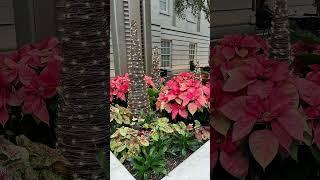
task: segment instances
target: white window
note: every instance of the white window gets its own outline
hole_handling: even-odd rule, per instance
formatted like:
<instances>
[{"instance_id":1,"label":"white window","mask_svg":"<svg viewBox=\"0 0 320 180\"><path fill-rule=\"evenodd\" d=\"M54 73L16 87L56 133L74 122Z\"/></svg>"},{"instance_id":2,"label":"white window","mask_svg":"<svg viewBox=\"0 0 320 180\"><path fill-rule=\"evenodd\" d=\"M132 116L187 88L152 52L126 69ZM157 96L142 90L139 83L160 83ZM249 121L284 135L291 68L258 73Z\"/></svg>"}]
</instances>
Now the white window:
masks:
<instances>
[{"instance_id":1,"label":"white window","mask_svg":"<svg viewBox=\"0 0 320 180\"><path fill-rule=\"evenodd\" d=\"M165 13L167 14L169 11L169 2L168 1L170 0L159 0L160 2L160 12Z\"/></svg>"},{"instance_id":2,"label":"white window","mask_svg":"<svg viewBox=\"0 0 320 180\"><path fill-rule=\"evenodd\" d=\"M161 43L161 67L166 69L170 69L171 67L171 41L167 40L162 40Z\"/></svg>"},{"instance_id":3,"label":"white window","mask_svg":"<svg viewBox=\"0 0 320 180\"><path fill-rule=\"evenodd\" d=\"M196 43L190 43L189 46L189 60L195 60L197 58L196 55L197 54L196 50L197 46Z\"/></svg>"}]
</instances>

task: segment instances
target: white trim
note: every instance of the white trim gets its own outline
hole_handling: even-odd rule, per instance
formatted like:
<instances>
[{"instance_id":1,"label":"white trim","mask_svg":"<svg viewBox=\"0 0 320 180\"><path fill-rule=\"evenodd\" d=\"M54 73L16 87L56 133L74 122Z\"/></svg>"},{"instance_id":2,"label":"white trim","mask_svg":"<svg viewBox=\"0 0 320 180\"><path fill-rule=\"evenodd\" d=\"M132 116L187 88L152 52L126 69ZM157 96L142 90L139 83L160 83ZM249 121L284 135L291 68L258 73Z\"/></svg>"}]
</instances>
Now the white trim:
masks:
<instances>
[{"instance_id":1,"label":"white trim","mask_svg":"<svg viewBox=\"0 0 320 180\"><path fill-rule=\"evenodd\" d=\"M166 2L166 10L162 10L161 7L161 3L160 2L161 0L158 1L159 3L160 14L162 14L170 16L169 10L170 6L169 7L170 0L165 0Z\"/></svg>"}]
</instances>

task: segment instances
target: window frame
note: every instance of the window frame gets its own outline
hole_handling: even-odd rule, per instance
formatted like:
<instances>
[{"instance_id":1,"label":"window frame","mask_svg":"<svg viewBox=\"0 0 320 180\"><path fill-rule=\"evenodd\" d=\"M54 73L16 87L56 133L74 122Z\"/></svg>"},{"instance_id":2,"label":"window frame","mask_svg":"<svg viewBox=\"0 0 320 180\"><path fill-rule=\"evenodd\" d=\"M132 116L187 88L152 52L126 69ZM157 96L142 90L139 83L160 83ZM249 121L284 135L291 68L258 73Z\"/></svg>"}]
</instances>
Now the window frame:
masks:
<instances>
[{"instance_id":1,"label":"window frame","mask_svg":"<svg viewBox=\"0 0 320 180\"><path fill-rule=\"evenodd\" d=\"M194 43L190 42L189 45L189 60L192 61L196 60L197 58L197 43ZM193 56L193 58L190 57Z\"/></svg>"},{"instance_id":2,"label":"window frame","mask_svg":"<svg viewBox=\"0 0 320 180\"><path fill-rule=\"evenodd\" d=\"M159 0L159 4L160 14L170 15L169 12L169 0L164 0L166 2L166 10L161 9L161 1L164 1L162 0Z\"/></svg>"},{"instance_id":3,"label":"window frame","mask_svg":"<svg viewBox=\"0 0 320 180\"><path fill-rule=\"evenodd\" d=\"M160 54L160 61L161 59L160 67L163 69L171 69L172 67L172 40L165 39L161 39L160 50L161 51ZM163 49L165 49L169 50L169 54L165 54L163 53ZM163 42L169 43L169 46L163 46ZM164 61L163 56L167 56L169 57L168 60L165 60ZM168 66L163 66L164 64L164 62L168 62Z\"/></svg>"}]
</instances>

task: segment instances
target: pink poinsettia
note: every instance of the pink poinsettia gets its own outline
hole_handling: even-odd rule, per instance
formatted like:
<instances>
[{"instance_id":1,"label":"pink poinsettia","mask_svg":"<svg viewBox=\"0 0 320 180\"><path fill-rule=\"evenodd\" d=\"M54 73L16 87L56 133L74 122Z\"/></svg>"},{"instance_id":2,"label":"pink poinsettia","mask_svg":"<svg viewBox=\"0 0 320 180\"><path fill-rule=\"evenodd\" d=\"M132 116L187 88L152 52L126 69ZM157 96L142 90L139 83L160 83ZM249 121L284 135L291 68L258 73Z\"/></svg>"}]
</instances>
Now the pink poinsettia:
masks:
<instances>
[{"instance_id":1,"label":"pink poinsettia","mask_svg":"<svg viewBox=\"0 0 320 180\"><path fill-rule=\"evenodd\" d=\"M224 136L211 129L210 140L210 145L211 145L210 149L211 169L214 169L215 166L218 160L219 160L222 167L229 173L235 177L236 177L242 180L246 178L248 173L249 165L249 161L242 153L238 148L235 143L232 142L232 131L230 130L226 136ZM216 142L220 141L220 143ZM219 154L220 151L220 156Z\"/></svg>"},{"instance_id":2,"label":"pink poinsettia","mask_svg":"<svg viewBox=\"0 0 320 180\"><path fill-rule=\"evenodd\" d=\"M208 87L202 85L201 82L196 79L193 73L183 72L169 80L161 91L159 95L158 101L156 102L156 106L157 110L165 110L172 115L172 119L176 119L176 118L179 113L179 116L186 119L189 111L193 115L199 110L208 107L209 91Z\"/></svg>"},{"instance_id":3,"label":"pink poinsettia","mask_svg":"<svg viewBox=\"0 0 320 180\"><path fill-rule=\"evenodd\" d=\"M223 114L230 119L235 122L233 126L234 130L233 135L233 141L238 141L247 136L252 131L253 127L257 122L261 122L271 124L274 135L278 138L281 145L288 151L290 151L290 146L293 140L293 139L303 141L304 125L304 120L301 114L298 110L299 100L299 95L293 84L287 83L280 85L272 90L269 97L267 99L263 99L257 95L253 96L241 96L236 98L219 109Z\"/></svg>"},{"instance_id":4,"label":"pink poinsettia","mask_svg":"<svg viewBox=\"0 0 320 180\"><path fill-rule=\"evenodd\" d=\"M249 96L250 95L260 94L263 98L269 94L273 87L274 83L279 82L285 80L289 78L289 65L286 63L268 59L264 58L254 58L252 59L246 60L244 64L228 71L229 77L223 87L224 91L231 92L236 92L248 86L249 84L248 91Z\"/></svg>"},{"instance_id":5,"label":"pink poinsettia","mask_svg":"<svg viewBox=\"0 0 320 180\"><path fill-rule=\"evenodd\" d=\"M20 59L26 59L29 61L29 65L33 67L45 67L49 61L53 61L61 59L60 58L61 49L59 45L59 41L55 38L49 38L40 42L31 44L28 44L24 46L20 49L19 50Z\"/></svg>"},{"instance_id":6,"label":"pink poinsettia","mask_svg":"<svg viewBox=\"0 0 320 180\"><path fill-rule=\"evenodd\" d=\"M126 74L112 78L110 82L110 102L113 102L114 98L117 98L123 101L126 101L126 96L129 91L129 84L130 82L129 75L127 72ZM144 79L146 82L147 87L155 88L155 85L151 77L147 76L145 76Z\"/></svg>"},{"instance_id":7,"label":"pink poinsettia","mask_svg":"<svg viewBox=\"0 0 320 180\"><path fill-rule=\"evenodd\" d=\"M36 72L32 69L29 66L29 58L24 58L19 60L13 59L12 59L9 57L5 57L1 60L0 61L0 69L7 77L9 82L13 82L14 80L19 79L20 82L25 85L29 84L32 79L36 76Z\"/></svg>"},{"instance_id":8,"label":"pink poinsettia","mask_svg":"<svg viewBox=\"0 0 320 180\"><path fill-rule=\"evenodd\" d=\"M31 82L31 83L23 88L24 95L23 112L27 114L31 114L38 118L39 120L48 124L49 124L49 115L46 104L45 100L51 98L57 94L57 88L59 85L60 76L57 72L57 69L60 69L60 65L58 62L52 61L50 62L49 62L46 68L41 72L39 76L35 77Z\"/></svg>"},{"instance_id":9,"label":"pink poinsettia","mask_svg":"<svg viewBox=\"0 0 320 180\"><path fill-rule=\"evenodd\" d=\"M269 51L269 47L267 43L261 37L257 36L230 35L228 35L223 38L218 44L218 45L213 48L211 54L211 59L213 59L215 66L221 66L227 69L229 69L237 66L237 65L242 63L242 60L260 55L268 55Z\"/></svg>"}]
</instances>

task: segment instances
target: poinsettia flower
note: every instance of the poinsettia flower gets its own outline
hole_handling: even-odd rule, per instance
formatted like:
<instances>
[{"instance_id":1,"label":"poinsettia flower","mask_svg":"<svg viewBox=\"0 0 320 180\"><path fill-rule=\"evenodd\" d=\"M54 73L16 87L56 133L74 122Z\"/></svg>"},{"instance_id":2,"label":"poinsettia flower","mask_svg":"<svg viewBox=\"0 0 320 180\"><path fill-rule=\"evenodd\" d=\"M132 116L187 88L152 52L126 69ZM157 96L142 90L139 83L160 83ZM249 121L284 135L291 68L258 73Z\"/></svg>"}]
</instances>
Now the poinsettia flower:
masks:
<instances>
[{"instance_id":1,"label":"poinsettia flower","mask_svg":"<svg viewBox=\"0 0 320 180\"><path fill-rule=\"evenodd\" d=\"M36 76L36 72L32 69L29 66L29 60L31 59L25 58L24 58L20 60L17 62L13 59L7 58L3 58L5 59L1 62L0 63L0 68L7 77L10 83L18 78L21 83L25 85L29 84L32 79Z\"/></svg>"},{"instance_id":2,"label":"poinsettia flower","mask_svg":"<svg viewBox=\"0 0 320 180\"><path fill-rule=\"evenodd\" d=\"M148 87L151 86L153 88L155 88L155 85L153 81L152 82L152 77L146 76L145 75L144 79Z\"/></svg>"},{"instance_id":3,"label":"poinsettia flower","mask_svg":"<svg viewBox=\"0 0 320 180\"><path fill-rule=\"evenodd\" d=\"M59 75L57 74L57 70L59 66L58 62L51 61L48 65L40 74L39 76L35 77L31 83L23 88L24 92L24 97L23 112L28 114L32 114L36 117L41 121L46 123L49 124L49 115L45 101L45 100L53 97L57 92L57 88L59 85Z\"/></svg>"},{"instance_id":4,"label":"poinsettia flower","mask_svg":"<svg viewBox=\"0 0 320 180\"><path fill-rule=\"evenodd\" d=\"M25 59L29 59L29 65L35 68L36 67L45 67L49 61L53 61L61 59L59 55L61 52L61 48L59 47L59 43L58 39L54 38L49 38L44 40L37 43L28 44L19 49L19 54L21 58L22 59L27 58Z\"/></svg>"},{"instance_id":5,"label":"poinsettia flower","mask_svg":"<svg viewBox=\"0 0 320 180\"><path fill-rule=\"evenodd\" d=\"M229 92L236 92L250 85L256 86L254 88L250 88L248 93L250 94L251 92L255 95L260 95L264 97L270 94L270 90L272 90L273 82L277 82L285 80L289 78L289 67L287 63L261 58L257 59L253 59L249 60L243 65L239 67L233 69L229 71L229 78L224 85L223 90ZM261 87L259 91L257 91L257 87ZM256 92L250 91L251 90L255 90Z\"/></svg>"},{"instance_id":6,"label":"poinsettia flower","mask_svg":"<svg viewBox=\"0 0 320 180\"><path fill-rule=\"evenodd\" d=\"M130 82L129 75L128 73L123 74L125 75L117 76L115 77L110 80L110 97L109 95L110 102L113 102L114 98L117 98L123 101L126 101L126 95L128 94L129 90L129 86ZM146 82L147 87L150 87L155 88L155 85L151 77L147 76L145 76L144 79Z\"/></svg>"},{"instance_id":7,"label":"poinsettia flower","mask_svg":"<svg viewBox=\"0 0 320 180\"><path fill-rule=\"evenodd\" d=\"M215 46L212 50L211 56L211 60L215 66L223 65L226 69L231 69L238 66L238 65L242 64L242 61L248 58L254 57L258 55L262 55L267 56L269 51L269 46L266 41L264 41L261 37L257 36L230 35L224 37L221 41L219 41L217 46Z\"/></svg>"},{"instance_id":8,"label":"poinsettia flower","mask_svg":"<svg viewBox=\"0 0 320 180\"><path fill-rule=\"evenodd\" d=\"M270 123L273 128L273 132L279 140L281 145L287 150L289 150L292 139L303 141L303 135L305 126L304 123L305 119L303 119L302 115L298 111L299 97L294 85L288 83L279 86L273 89L271 95L266 99L262 99L258 96L241 96L236 98L220 108L219 110L227 117L235 122L234 126L233 141L238 141L248 135L252 131L253 127L257 122L261 122ZM286 138L283 138L285 134Z\"/></svg>"},{"instance_id":9,"label":"poinsettia flower","mask_svg":"<svg viewBox=\"0 0 320 180\"><path fill-rule=\"evenodd\" d=\"M242 153L232 141L232 131L230 130L227 135L228 136L223 136L212 129L211 128L210 138L210 142L211 146L210 150L211 166L212 170L214 168L218 160L219 160L222 167L229 173L233 176L242 180L244 180L248 174L249 165L249 161ZM218 153L220 150L220 156L218 157L219 153ZM217 142L220 141L220 143Z\"/></svg>"},{"instance_id":10,"label":"poinsettia flower","mask_svg":"<svg viewBox=\"0 0 320 180\"><path fill-rule=\"evenodd\" d=\"M188 111L193 116L197 111L209 106L208 100L209 100L210 93L209 89L209 85L205 86L202 85L201 82L196 79L193 73L183 72L169 80L166 84L161 90L159 96L157 100L156 105L157 110L165 110L172 115L172 119L176 119L177 115L181 117L186 119L188 116Z\"/></svg>"}]
</instances>

